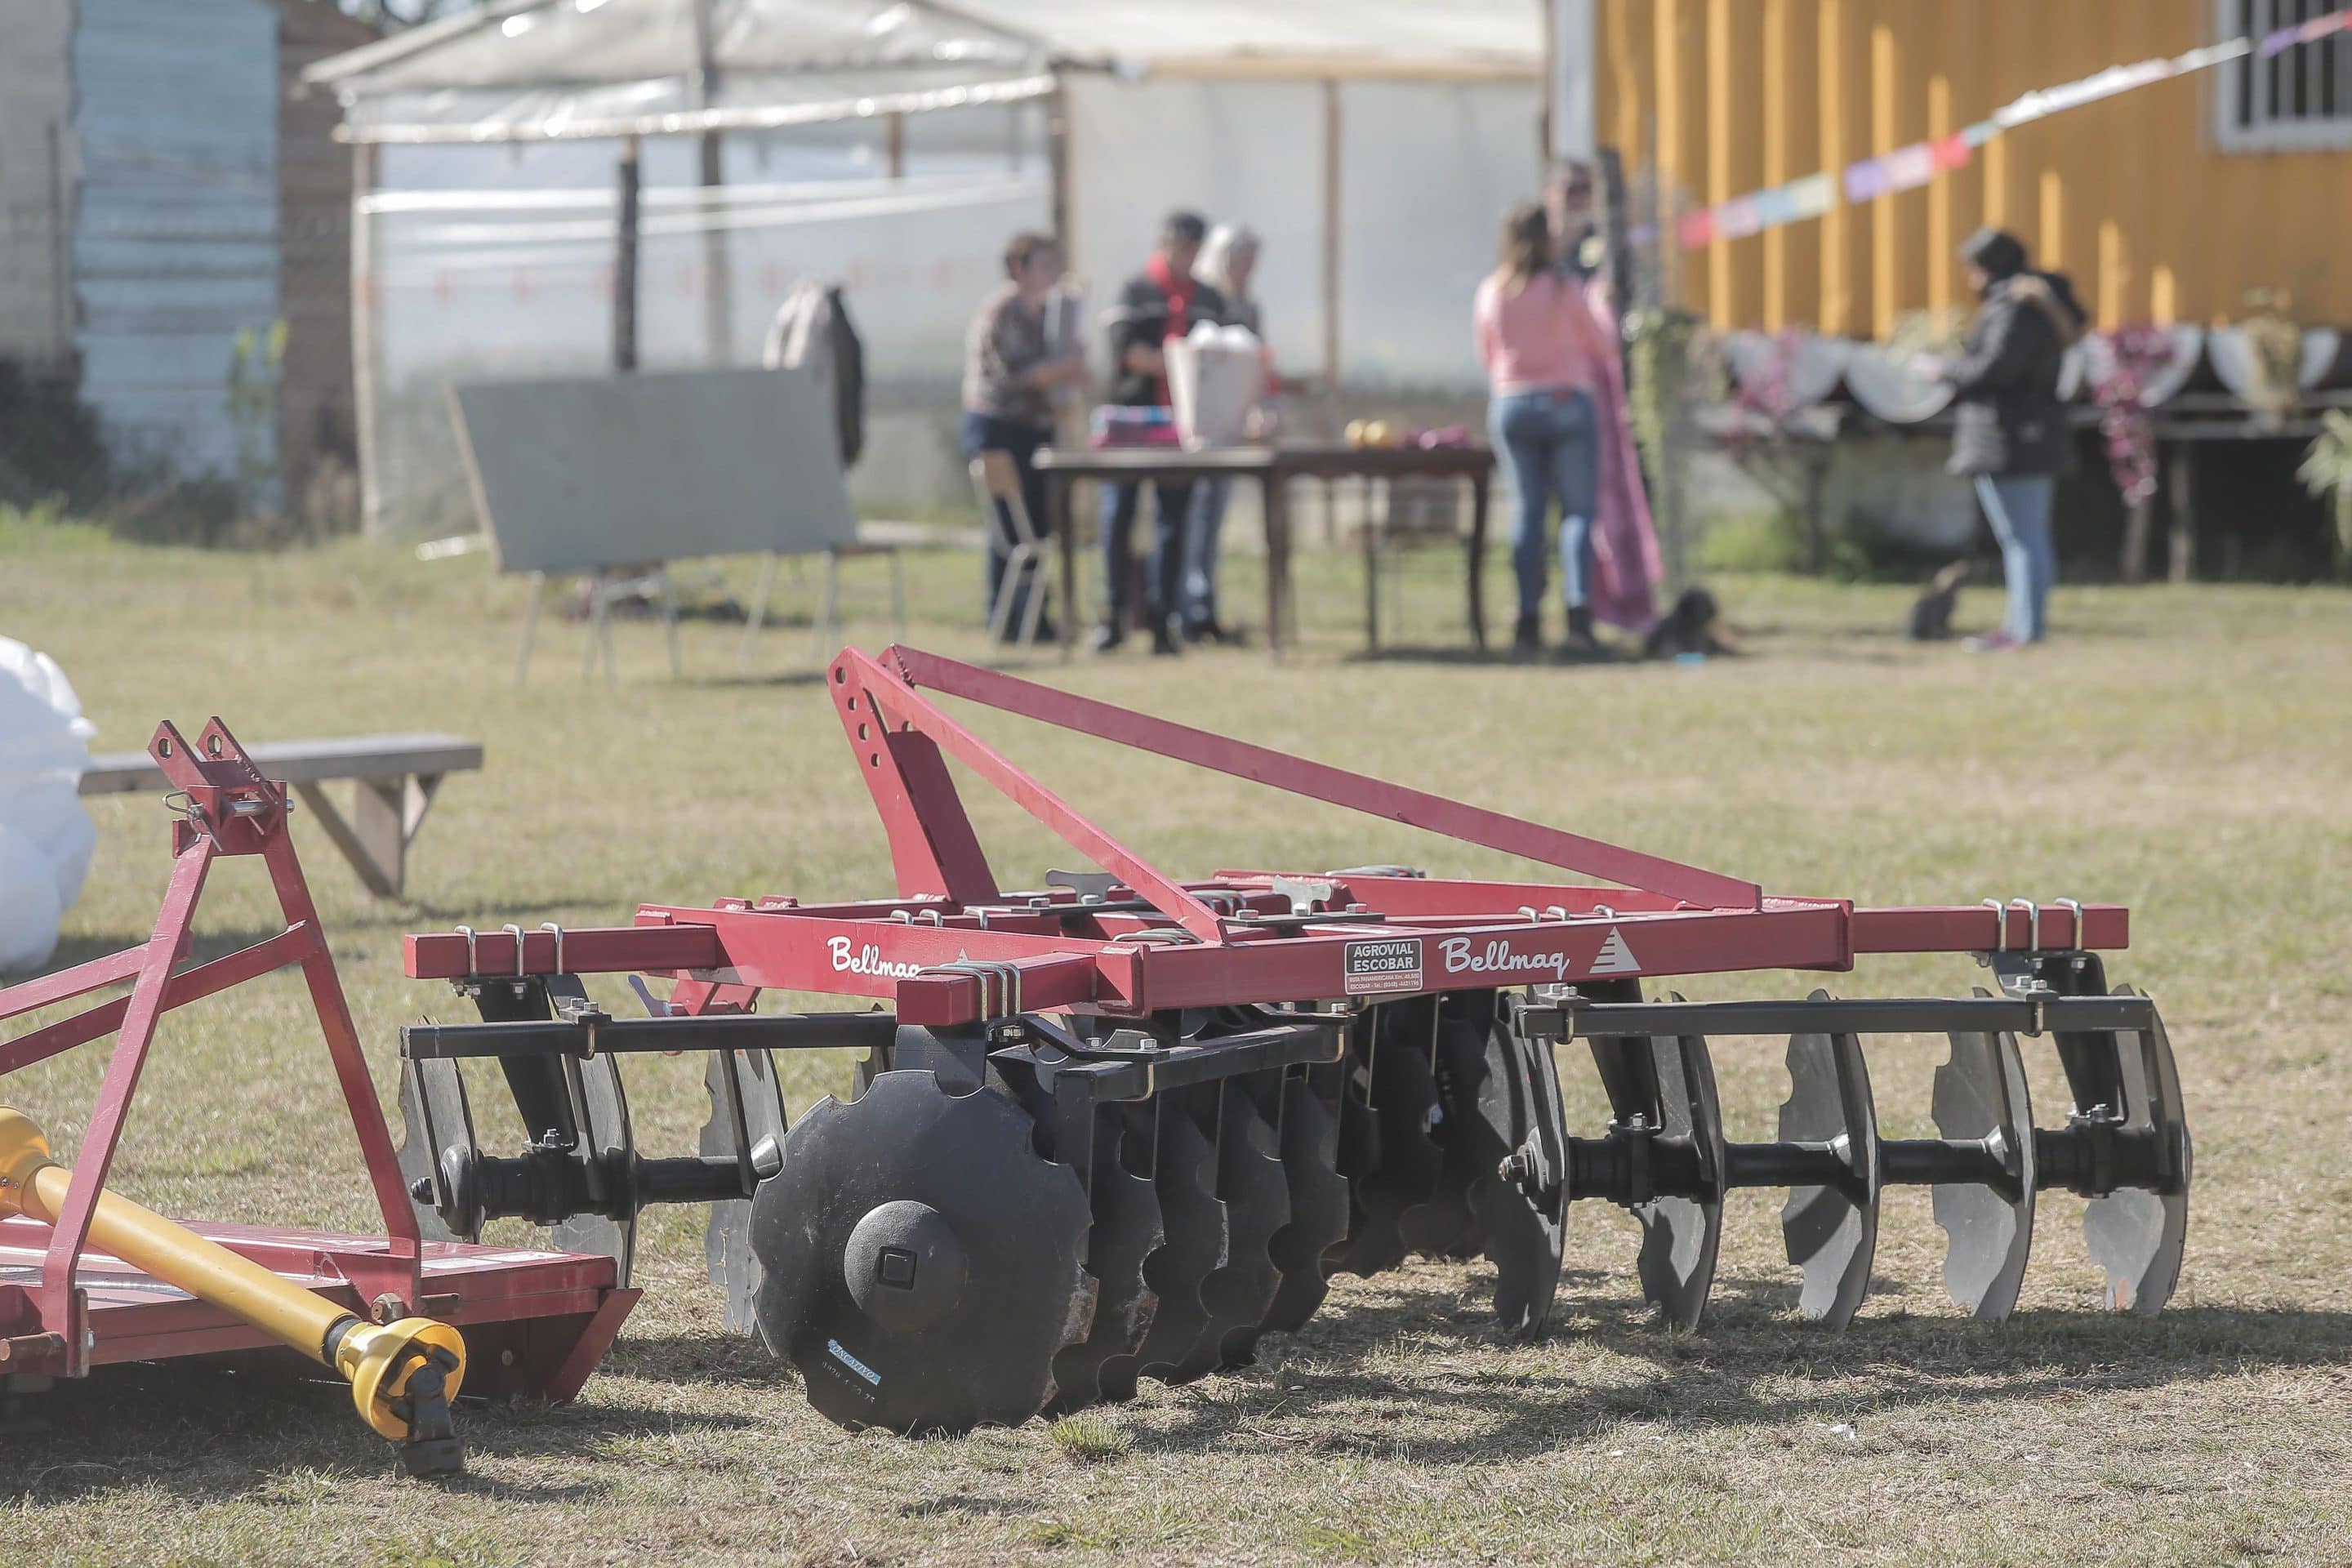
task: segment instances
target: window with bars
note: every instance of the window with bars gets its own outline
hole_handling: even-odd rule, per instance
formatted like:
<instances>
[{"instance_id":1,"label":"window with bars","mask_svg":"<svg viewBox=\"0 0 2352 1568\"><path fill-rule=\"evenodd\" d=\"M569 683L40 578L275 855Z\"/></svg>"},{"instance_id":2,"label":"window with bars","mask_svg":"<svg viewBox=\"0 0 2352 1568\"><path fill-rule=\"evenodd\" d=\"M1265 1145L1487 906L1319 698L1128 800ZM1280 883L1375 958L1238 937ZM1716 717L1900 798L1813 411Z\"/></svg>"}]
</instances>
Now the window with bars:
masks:
<instances>
[{"instance_id":1,"label":"window with bars","mask_svg":"<svg viewBox=\"0 0 2352 1568\"><path fill-rule=\"evenodd\" d=\"M2267 58L2257 53L2221 66L2216 96L2218 143L2225 151L2260 152L2352 149L2352 31L2312 43L2296 45ZM2218 0L2221 37L2263 37L2281 28L2352 9L2352 0Z\"/></svg>"}]
</instances>

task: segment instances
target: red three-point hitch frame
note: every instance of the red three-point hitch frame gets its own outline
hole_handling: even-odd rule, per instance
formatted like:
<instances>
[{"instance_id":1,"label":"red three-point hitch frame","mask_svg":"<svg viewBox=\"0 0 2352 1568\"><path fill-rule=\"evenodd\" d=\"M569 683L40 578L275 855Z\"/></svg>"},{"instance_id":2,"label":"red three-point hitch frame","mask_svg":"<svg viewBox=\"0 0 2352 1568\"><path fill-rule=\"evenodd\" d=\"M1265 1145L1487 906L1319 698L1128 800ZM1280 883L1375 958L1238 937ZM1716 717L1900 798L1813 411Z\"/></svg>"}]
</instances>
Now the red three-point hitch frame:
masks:
<instances>
[{"instance_id":1,"label":"red three-point hitch frame","mask_svg":"<svg viewBox=\"0 0 2352 1568\"><path fill-rule=\"evenodd\" d=\"M115 1155L163 1014L290 964L300 966L384 1229L380 1238L244 1226L193 1225L207 1239L377 1319L428 1310L454 1323L486 1323L485 1347L535 1333L529 1355L488 1358L489 1385L569 1394L590 1372L636 1293L615 1289L610 1260L423 1245L371 1075L289 830L288 786L265 777L217 717L191 742L169 721L160 725L148 749L173 788L173 870L148 940L137 946L0 990L0 1021L23 1016L129 981L131 991L0 1043L0 1101L10 1074L112 1034L117 1040L74 1162L67 1200L52 1228L21 1216L0 1220L0 1373L82 1376L93 1364L256 1347L273 1342L210 1304L158 1284L87 1247L93 1212L110 1178ZM186 966L197 906L215 860L257 857L267 868L285 924L278 934L231 953Z\"/></svg>"},{"instance_id":2,"label":"red three-point hitch frame","mask_svg":"<svg viewBox=\"0 0 2352 1568\"><path fill-rule=\"evenodd\" d=\"M827 688L887 833L899 889L897 899L813 904L777 895L705 906L641 905L634 928L571 929L562 936L563 972L639 971L678 978L674 1011L734 1010L762 988L891 999L902 1023L950 1026L1019 1011L1072 1009L1126 1019L1178 1008L1771 969L1845 971L1861 953L2122 948L2128 915L2120 906L2075 904L1858 909L1845 900L1765 896L1753 883L1125 710L919 650L893 647L878 658L846 649L830 665ZM1233 869L1182 881L1156 868L938 707L936 692L1600 879L1557 882L1444 880L1383 868L1306 873ZM1105 873L1018 894L1002 889L946 767L950 755L1026 811ZM408 973L421 978L558 973L554 934L421 934L407 938Z\"/></svg>"}]
</instances>

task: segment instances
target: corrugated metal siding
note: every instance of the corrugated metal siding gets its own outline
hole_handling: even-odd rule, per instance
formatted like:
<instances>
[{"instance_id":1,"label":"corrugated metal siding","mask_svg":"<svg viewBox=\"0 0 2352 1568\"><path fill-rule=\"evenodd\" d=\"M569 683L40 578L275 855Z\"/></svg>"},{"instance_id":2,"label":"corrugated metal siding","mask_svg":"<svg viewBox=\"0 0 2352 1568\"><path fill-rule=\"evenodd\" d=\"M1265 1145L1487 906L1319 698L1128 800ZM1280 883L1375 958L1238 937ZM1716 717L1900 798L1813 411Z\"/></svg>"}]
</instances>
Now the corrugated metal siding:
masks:
<instances>
[{"instance_id":1,"label":"corrugated metal siding","mask_svg":"<svg viewBox=\"0 0 2352 1568\"><path fill-rule=\"evenodd\" d=\"M265 0L80 0L72 45L80 186L73 256L82 318L83 397L100 413L121 458L165 459L184 474L237 474L240 437L228 403L229 375L239 330L266 333L278 314L277 15ZM265 416L245 439L265 462L276 438Z\"/></svg>"},{"instance_id":2,"label":"corrugated metal siding","mask_svg":"<svg viewBox=\"0 0 2352 1568\"><path fill-rule=\"evenodd\" d=\"M0 356L44 366L64 358L71 339L71 298L65 275L63 229L71 218L70 78L65 68L72 18L72 0L10 0L5 11L5 36L0 36Z\"/></svg>"},{"instance_id":3,"label":"corrugated metal siding","mask_svg":"<svg viewBox=\"0 0 2352 1568\"><path fill-rule=\"evenodd\" d=\"M2352 324L2352 152L2225 153L2216 150L2211 76L2149 87L1996 137L1969 168L1939 175L1931 186L1678 258L1680 296L1725 328L1814 326L1832 332L1883 337L1906 312L1965 303L1953 247L1980 223L1994 222L2025 237L2042 264L2067 269L2103 323L2222 320L2243 312L2250 289L2285 288L2304 321ZM1597 0L1599 127L1634 168L1656 160L1669 186L1701 205L1958 129L2027 91L2214 40L2218 17L2212 0Z\"/></svg>"}]
</instances>

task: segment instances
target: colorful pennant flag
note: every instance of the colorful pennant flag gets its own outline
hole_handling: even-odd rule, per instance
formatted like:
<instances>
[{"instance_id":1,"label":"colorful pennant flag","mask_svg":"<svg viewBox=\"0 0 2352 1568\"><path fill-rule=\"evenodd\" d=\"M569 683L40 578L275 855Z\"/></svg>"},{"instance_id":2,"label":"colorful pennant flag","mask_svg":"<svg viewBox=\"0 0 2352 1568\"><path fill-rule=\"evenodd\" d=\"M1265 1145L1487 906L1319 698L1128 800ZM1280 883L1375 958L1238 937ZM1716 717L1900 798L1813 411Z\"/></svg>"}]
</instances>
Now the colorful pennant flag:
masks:
<instances>
[{"instance_id":1,"label":"colorful pennant flag","mask_svg":"<svg viewBox=\"0 0 2352 1568\"><path fill-rule=\"evenodd\" d=\"M2313 17L2259 37L2243 37L2190 50L2181 55L2111 67L2090 77L2030 92L1956 132L1849 163L1841 172L1818 174L1683 215L1675 225L1675 238L1684 248L1700 248L1717 240L1745 237L1769 228L1822 216L1835 207L1840 192L1851 205L1928 184L1936 175L1966 167L1976 151L2007 130L2148 85L2195 73L2258 52L2265 58L2352 29L2352 9ZM1630 237L1637 246L1654 241L1655 229L1636 229Z\"/></svg>"}]
</instances>

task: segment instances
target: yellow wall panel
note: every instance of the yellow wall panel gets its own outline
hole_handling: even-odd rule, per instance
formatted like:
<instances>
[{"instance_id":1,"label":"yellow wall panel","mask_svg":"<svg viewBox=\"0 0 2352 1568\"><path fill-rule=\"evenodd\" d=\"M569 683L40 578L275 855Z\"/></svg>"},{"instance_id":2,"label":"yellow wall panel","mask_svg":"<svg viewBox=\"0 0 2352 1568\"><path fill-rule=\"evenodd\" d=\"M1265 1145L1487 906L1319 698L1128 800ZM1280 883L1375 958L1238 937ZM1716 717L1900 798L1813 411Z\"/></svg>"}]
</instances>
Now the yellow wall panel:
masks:
<instances>
[{"instance_id":1,"label":"yellow wall panel","mask_svg":"<svg viewBox=\"0 0 2352 1568\"><path fill-rule=\"evenodd\" d=\"M2286 289L2302 321L2352 326L2352 150L2246 154L2215 149L2213 93L2219 73L2131 91L1996 137L1965 170L1938 175L1932 184L1745 241L1723 242L1676 258L1678 297L1724 327L1812 325L1834 333L1885 334L1908 311L1967 302L1954 247L1988 221L2019 233L2042 264L2065 268L2104 325L2149 320L2215 321L2243 313L2249 289ZM2144 58L2174 55L2215 37L2210 0L1600 0L1601 121L1635 171L1654 160L1686 205L1708 204L1959 129L2022 94Z\"/></svg>"}]
</instances>

